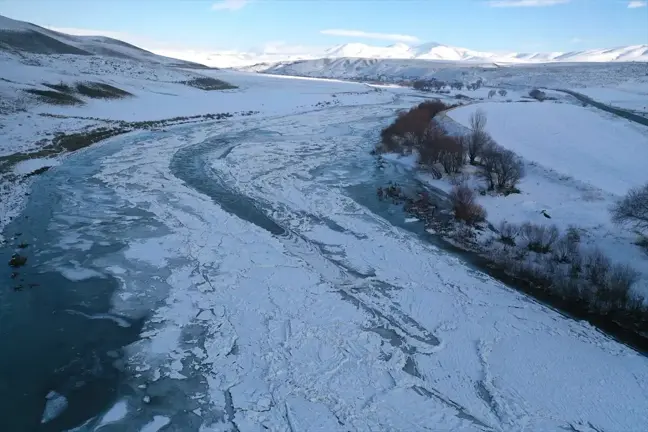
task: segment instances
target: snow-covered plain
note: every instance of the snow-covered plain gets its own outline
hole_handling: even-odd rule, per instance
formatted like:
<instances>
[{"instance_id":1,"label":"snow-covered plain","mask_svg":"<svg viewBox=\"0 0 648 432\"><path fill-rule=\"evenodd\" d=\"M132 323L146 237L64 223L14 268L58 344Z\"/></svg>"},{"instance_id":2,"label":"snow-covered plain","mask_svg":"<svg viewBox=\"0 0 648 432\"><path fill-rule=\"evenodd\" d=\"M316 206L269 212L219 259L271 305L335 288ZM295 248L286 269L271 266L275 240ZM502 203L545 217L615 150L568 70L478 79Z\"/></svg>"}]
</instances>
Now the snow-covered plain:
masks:
<instances>
[{"instance_id":1,"label":"snow-covered plain","mask_svg":"<svg viewBox=\"0 0 648 432\"><path fill-rule=\"evenodd\" d=\"M496 225L502 221L517 223L554 224L564 230L573 225L583 229L583 241L590 246L599 248L615 261L628 264L642 273L643 277L636 289L648 296L648 256L636 245L637 235L630 230L613 224L610 215L611 206L630 189L648 183L648 173L644 163L648 158L648 128L595 109L563 103L512 103L508 104L482 103L461 107L448 112L448 116L467 127L471 115L480 108L488 117L487 130L500 145L513 151L526 161L527 175L520 183L521 194L479 197L479 201L487 209L489 221ZM542 216L543 209L552 219Z\"/></svg>"},{"instance_id":2,"label":"snow-covered plain","mask_svg":"<svg viewBox=\"0 0 648 432\"><path fill-rule=\"evenodd\" d=\"M66 249L87 248L87 241L119 241L129 245L124 250L92 258L85 266L123 281L113 301L113 314L136 316L154 310L140 341L127 348L134 393L124 396L94 427L109 421L112 427L138 426L146 431L193 424L200 431L320 430L399 431L508 431L603 430L616 431L641 430L648 426L648 360L583 323L572 321L468 267L445 252L394 226L351 199L345 187L369 182L375 173L369 152L378 130L396 111L421 99L400 92L376 91L361 85L231 74L227 80L246 88L248 108L263 111L255 117L115 138L72 157L51 171L52 181L69 176L77 166L98 165L97 182L57 182L68 202L53 219L52 234L61 238ZM72 233L66 226L78 220L73 215L104 214L108 221L123 208L147 209L153 219L122 220L118 232L99 223L80 227ZM334 106L312 107L313 99L328 99L346 89L348 96ZM237 212L231 206L248 200L255 205ZM221 188L237 199L223 201ZM278 101L269 97L280 90L283 97ZM142 224L158 227L142 232Z\"/></svg>"}]
</instances>

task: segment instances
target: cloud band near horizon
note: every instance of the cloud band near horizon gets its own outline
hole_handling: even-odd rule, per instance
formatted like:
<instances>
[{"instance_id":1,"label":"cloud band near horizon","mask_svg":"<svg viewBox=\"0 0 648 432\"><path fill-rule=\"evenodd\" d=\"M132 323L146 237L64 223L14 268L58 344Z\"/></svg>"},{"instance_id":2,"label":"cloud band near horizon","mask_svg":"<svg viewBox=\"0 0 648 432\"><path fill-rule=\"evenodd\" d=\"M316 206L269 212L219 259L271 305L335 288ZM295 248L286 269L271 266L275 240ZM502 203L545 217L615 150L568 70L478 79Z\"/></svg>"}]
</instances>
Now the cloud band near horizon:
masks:
<instances>
[{"instance_id":1,"label":"cloud band near horizon","mask_svg":"<svg viewBox=\"0 0 648 432\"><path fill-rule=\"evenodd\" d=\"M321 34L334 36L353 37L371 39L415 43L421 41L416 37L411 35L395 34L383 33L367 32L358 30L336 29L328 29L319 31Z\"/></svg>"}]
</instances>

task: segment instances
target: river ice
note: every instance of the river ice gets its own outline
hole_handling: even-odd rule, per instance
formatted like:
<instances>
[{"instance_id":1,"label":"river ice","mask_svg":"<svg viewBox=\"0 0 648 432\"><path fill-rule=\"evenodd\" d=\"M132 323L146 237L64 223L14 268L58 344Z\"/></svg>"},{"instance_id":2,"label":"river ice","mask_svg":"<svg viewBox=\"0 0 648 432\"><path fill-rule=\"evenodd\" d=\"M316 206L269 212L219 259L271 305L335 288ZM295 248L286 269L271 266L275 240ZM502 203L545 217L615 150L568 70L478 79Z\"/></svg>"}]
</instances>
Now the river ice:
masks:
<instances>
[{"instance_id":1,"label":"river ice","mask_svg":"<svg viewBox=\"0 0 648 432\"><path fill-rule=\"evenodd\" d=\"M444 251L399 228L357 202L348 188L365 186L368 197L375 193L377 170L369 153L380 128L400 109L418 101L401 90L380 90L349 84L347 96L340 90L342 83L272 80L283 92L281 107L267 107L256 117L128 135L71 157L53 171L91 160L100 168L82 190L70 190L69 215L54 219L62 243L71 248L106 242L127 245L119 250L90 256L82 268L111 276L122 282L113 300L113 316L148 317L140 340L128 347L126 363L132 390L102 418L117 430L282 431L468 431L645 430L648 426L648 360L584 323L573 321L471 268ZM248 95L263 99L270 77L245 77ZM313 94L327 98L335 91L340 102L322 109L302 102ZM79 222L79 202L83 203L83 217L94 222L70 232L64 228ZM89 430L108 428L99 420Z\"/></svg>"}]
</instances>

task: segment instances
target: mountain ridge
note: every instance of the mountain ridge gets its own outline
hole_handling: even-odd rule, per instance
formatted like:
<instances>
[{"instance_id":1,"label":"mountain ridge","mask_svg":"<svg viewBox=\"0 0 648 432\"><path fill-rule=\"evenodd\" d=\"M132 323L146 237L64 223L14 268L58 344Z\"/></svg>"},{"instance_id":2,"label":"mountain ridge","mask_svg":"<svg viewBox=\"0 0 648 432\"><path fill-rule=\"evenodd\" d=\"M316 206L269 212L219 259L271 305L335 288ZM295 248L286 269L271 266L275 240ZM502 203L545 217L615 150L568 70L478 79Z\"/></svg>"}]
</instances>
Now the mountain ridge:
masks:
<instances>
[{"instance_id":1,"label":"mountain ridge","mask_svg":"<svg viewBox=\"0 0 648 432\"><path fill-rule=\"evenodd\" d=\"M283 54L277 53L225 51L201 52L183 52L153 51L161 54L218 67L247 67L262 63L277 63L291 61L346 58L385 60L416 60L515 64L577 62L591 63L600 62L648 62L648 44L633 45L610 48L582 50L563 52L514 52L504 53L484 52L432 42L411 46L401 43L385 46L376 46L354 42L334 46L317 52Z\"/></svg>"}]
</instances>

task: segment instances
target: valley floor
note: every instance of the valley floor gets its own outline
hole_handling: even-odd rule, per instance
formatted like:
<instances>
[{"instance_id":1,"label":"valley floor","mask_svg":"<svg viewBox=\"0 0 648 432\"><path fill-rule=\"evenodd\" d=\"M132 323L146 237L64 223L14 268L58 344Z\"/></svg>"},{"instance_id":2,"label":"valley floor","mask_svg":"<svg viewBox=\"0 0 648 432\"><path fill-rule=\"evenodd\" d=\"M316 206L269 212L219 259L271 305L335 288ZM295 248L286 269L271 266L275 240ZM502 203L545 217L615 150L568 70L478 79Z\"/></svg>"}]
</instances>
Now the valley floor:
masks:
<instances>
[{"instance_id":1,"label":"valley floor","mask_svg":"<svg viewBox=\"0 0 648 432\"><path fill-rule=\"evenodd\" d=\"M212 111L260 111L254 116L126 134L67 157L58 166L36 178L24 215L30 216L10 224L7 231L34 245L39 270L62 274L70 283L60 295L72 298L66 307L79 319L110 320L117 326L132 326L141 318L144 327L137 341L123 348L123 381L108 406L92 415L80 430L313 431L460 431L638 431L648 428L648 360L584 323L571 320L496 281L422 239L389 223L383 216L358 202L375 199L375 188L386 180L368 153L396 111L420 101L421 96L402 89L379 89L358 84L220 73L240 89L194 102ZM70 374L52 387L33 391L44 406L46 393L52 391L43 421L51 425L78 409L70 395L93 382ZM116 281L108 310L87 312L93 301L84 282ZM11 353L14 377L30 376L25 364L29 351L0 349ZM37 299L42 289L57 290L56 284L23 292L2 293L0 304L17 304L16 295ZM155 102L115 102L114 115L129 109L138 112ZM25 407L2 404L0 419ZM41 419L13 417L21 426L39 424Z\"/></svg>"}]
</instances>

